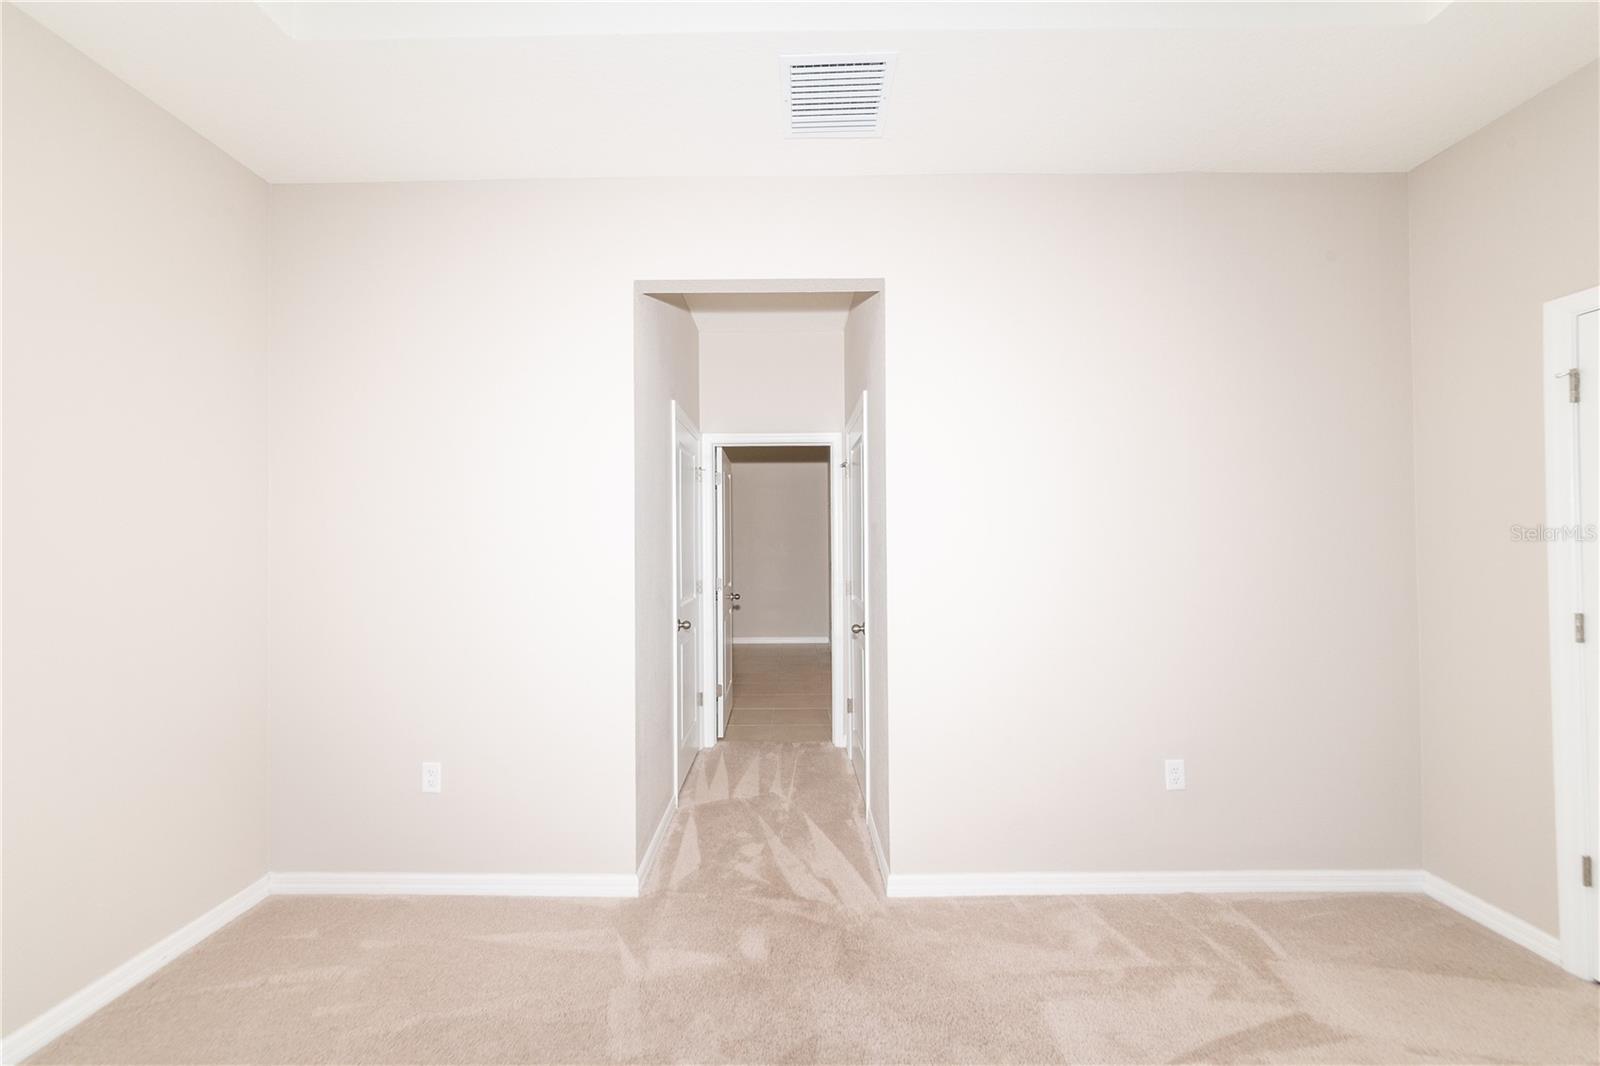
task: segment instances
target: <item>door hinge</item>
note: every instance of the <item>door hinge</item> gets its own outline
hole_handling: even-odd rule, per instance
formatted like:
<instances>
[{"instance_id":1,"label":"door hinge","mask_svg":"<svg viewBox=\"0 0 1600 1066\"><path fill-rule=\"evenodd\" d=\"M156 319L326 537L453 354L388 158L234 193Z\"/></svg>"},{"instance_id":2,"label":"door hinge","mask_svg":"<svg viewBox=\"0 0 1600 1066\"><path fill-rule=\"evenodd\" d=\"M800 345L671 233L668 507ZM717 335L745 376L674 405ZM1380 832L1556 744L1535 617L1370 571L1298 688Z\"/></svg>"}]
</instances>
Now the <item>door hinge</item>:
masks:
<instances>
[{"instance_id":1,"label":"door hinge","mask_svg":"<svg viewBox=\"0 0 1600 1066\"><path fill-rule=\"evenodd\" d=\"M1581 394L1580 384L1581 378L1580 370L1575 367L1556 375L1557 378L1567 378L1569 386L1569 403L1579 403Z\"/></svg>"},{"instance_id":2,"label":"door hinge","mask_svg":"<svg viewBox=\"0 0 1600 1066\"><path fill-rule=\"evenodd\" d=\"M703 692L697 692L697 696L696 707L703 707L704 701L704 693Z\"/></svg>"},{"instance_id":3,"label":"door hinge","mask_svg":"<svg viewBox=\"0 0 1600 1066\"><path fill-rule=\"evenodd\" d=\"M853 713L853 697L847 697L846 706L846 713L848 715Z\"/></svg>"},{"instance_id":4,"label":"door hinge","mask_svg":"<svg viewBox=\"0 0 1600 1066\"><path fill-rule=\"evenodd\" d=\"M1593 887L1593 860L1591 856L1586 855L1582 857L1582 881L1583 887Z\"/></svg>"},{"instance_id":5,"label":"door hinge","mask_svg":"<svg viewBox=\"0 0 1600 1066\"><path fill-rule=\"evenodd\" d=\"M1574 628L1575 642L1582 643L1586 642L1585 629L1585 613L1579 612L1574 614Z\"/></svg>"},{"instance_id":6,"label":"door hinge","mask_svg":"<svg viewBox=\"0 0 1600 1066\"><path fill-rule=\"evenodd\" d=\"M701 482L703 479L704 468L697 466L695 469L697 483Z\"/></svg>"},{"instance_id":7,"label":"door hinge","mask_svg":"<svg viewBox=\"0 0 1600 1066\"><path fill-rule=\"evenodd\" d=\"M716 698L720 701L724 695L724 688L723 684L719 683L716 686Z\"/></svg>"}]
</instances>

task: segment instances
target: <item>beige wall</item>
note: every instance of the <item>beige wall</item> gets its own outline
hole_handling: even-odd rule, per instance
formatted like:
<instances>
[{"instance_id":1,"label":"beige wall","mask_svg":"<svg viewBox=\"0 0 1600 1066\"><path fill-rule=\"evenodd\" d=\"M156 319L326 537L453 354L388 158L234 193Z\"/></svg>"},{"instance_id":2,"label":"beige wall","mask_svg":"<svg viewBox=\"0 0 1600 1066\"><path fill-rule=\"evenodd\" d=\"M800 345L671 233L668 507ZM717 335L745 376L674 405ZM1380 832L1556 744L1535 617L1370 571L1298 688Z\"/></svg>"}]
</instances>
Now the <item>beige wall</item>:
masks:
<instances>
[{"instance_id":1,"label":"beige wall","mask_svg":"<svg viewBox=\"0 0 1600 1066\"><path fill-rule=\"evenodd\" d=\"M1417 557L1420 619L1421 805L1425 868L1552 933L1556 931L1555 855L1546 562L1544 546L1512 541L1510 526L1543 522L1542 303L1600 282L1600 108L1600 67L1590 66L1413 171L1409 183L1416 473Z\"/></svg>"},{"instance_id":2,"label":"beige wall","mask_svg":"<svg viewBox=\"0 0 1600 1066\"><path fill-rule=\"evenodd\" d=\"M633 291L638 278L885 277L884 411L895 444L879 523L894 573L877 636L896 652L883 706L904 707L886 741L897 872L1415 866L1417 859L1416 640L1403 176L1192 176L572 181L274 187L273 586L274 863L278 868L631 872L636 858L636 679L616 655L634 644L634 462L665 464L666 434L634 437ZM417 761L446 762L443 797L418 796ZM1190 790L1163 791L1161 759L1188 758ZM991 729L973 708L1007 707L1008 729Z\"/></svg>"},{"instance_id":3,"label":"beige wall","mask_svg":"<svg viewBox=\"0 0 1600 1066\"><path fill-rule=\"evenodd\" d=\"M669 807L676 789L672 774L675 746L672 670L675 642L667 621L675 615L671 543L658 532L671 529L674 461L669 445L675 431L670 409L674 400L698 425L698 337L694 322L681 297L640 295L636 301L634 357L634 507L635 797L635 862L642 860L661 818Z\"/></svg>"},{"instance_id":4,"label":"beige wall","mask_svg":"<svg viewBox=\"0 0 1600 1066\"><path fill-rule=\"evenodd\" d=\"M4 732L3 1029L7 1033L249 885L267 871L265 688L265 371L267 186L216 149L12 7L3 5L4 188Z\"/></svg>"},{"instance_id":5,"label":"beige wall","mask_svg":"<svg viewBox=\"0 0 1600 1066\"><path fill-rule=\"evenodd\" d=\"M559 218L606 188L596 184L566 202L524 195L516 185L273 187L273 356L270 376L272 856L274 870L632 874L635 868L635 459L633 278L596 278L577 245L622 240L591 219ZM443 763L444 792L422 795L418 769L424 759ZM658 443L668 442L663 409Z\"/></svg>"},{"instance_id":6,"label":"beige wall","mask_svg":"<svg viewBox=\"0 0 1600 1066\"><path fill-rule=\"evenodd\" d=\"M848 312L844 334L844 418L850 419L866 393L866 434L868 546L866 624L870 634L868 638L869 705L867 750L870 766L869 818L887 857L892 848L889 830L889 753L888 651L889 645L886 516L887 461L885 423L885 292L860 297Z\"/></svg>"},{"instance_id":7,"label":"beige wall","mask_svg":"<svg viewBox=\"0 0 1600 1066\"><path fill-rule=\"evenodd\" d=\"M989 206L949 201L933 233L968 245L959 265L928 248L926 273L897 255L885 272L891 450L887 502L891 668L893 855L895 872L1410 867L1418 860L1414 554L1412 536L1404 178L1399 176L1213 176L1094 177L990 189ZM1165 792L1160 768L1166 756L1187 758L1189 790ZM1008 728L986 728L973 708L1006 707ZM978 794L950 787L958 778L991 783ZM952 631L951 618L982 620Z\"/></svg>"},{"instance_id":8,"label":"beige wall","mask_svg":"<svg viewBox=\"0 0 1600 1066\"><path fill-rule=\"evenodd\" d=\"M733 626L734 638L812 638L826 644L830 631L830 558L829 471L826 449L806 450L811 453L805 461L780 460L771 456L772 449L753 452L741 449L731 465L730 520L735 583L740 596Z\"/></svg>"},{"instance_id":9,"label":"beige wall","mask_svg":"<svg viewBox=\"0 0 1600 1066\"><path fill-rule=\"evenodd\" d=\"M843 336L841 330L788 330L777 328L728 331L703 328L700 333L700 400L705 432L773 433L790 432L838 432L845 416L839 407L843 386Z\"/></svg>"}]
</instances>

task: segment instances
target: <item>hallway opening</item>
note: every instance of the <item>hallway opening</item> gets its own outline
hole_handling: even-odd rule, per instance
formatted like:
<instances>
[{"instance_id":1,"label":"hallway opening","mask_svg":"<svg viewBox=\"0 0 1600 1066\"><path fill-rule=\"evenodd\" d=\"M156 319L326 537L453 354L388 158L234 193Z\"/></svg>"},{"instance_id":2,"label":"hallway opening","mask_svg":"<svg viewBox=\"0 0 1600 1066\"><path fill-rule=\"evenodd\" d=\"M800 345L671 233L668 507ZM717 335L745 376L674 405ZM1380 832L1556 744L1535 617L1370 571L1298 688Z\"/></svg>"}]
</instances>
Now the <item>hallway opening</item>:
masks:
<instances>
[{"instance_id":1,"label":"hallway opening","mask_svg":"<svg viewBox=\"0 0 1600 1066\"><path fill-rule=\"evenodd\" d=\"M830 448L822 446L770 446L717 446L714 464L718 546L715 586L718 603L718 654L719 740L829 741L833 740L833 666L831 650L832 585Z\"/></svg>"},{"instance_id":2,"label":"hallway opening","mask_svg":"<svg viewBox=\"0 0 1600 1066\"><path fill-rule=\"evenodd\" d=\"M875 835L887 819L885 686L882 656L883 474L868 460L881 452L884 314L881 281L638 283L635 300L636 637L638 842L641 870L649 864L683 787L703 753L724 743L822 743L841 748L857 785L854 797Z\"/></svg>"}]
</instances>

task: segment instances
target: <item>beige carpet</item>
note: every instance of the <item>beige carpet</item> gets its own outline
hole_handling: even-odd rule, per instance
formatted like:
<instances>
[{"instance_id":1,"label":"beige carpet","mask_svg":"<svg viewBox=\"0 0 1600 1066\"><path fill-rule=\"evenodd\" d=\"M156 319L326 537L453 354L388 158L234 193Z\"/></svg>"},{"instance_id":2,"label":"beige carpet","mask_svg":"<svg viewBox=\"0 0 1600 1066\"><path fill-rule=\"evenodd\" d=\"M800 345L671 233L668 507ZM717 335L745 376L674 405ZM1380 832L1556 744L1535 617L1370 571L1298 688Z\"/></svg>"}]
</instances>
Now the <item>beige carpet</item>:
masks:
<instances>
[{"instance_id":1,"label":"beige carpet","mask_svg":"<svg viewBox=\"0 0 1600 1066\"><path fill-rule=\"evenodd\" d=\"M1105 897L884 901L856 810L857 794L840 752L825 744L726 743L699 758L682 809L643 899L605 902L454 898L272 898L39 1054L37 1062L215 1063L818 1062L1596 1062L1597 990L1424 898L1403 896Z\"/></svg>"}]
</instances>

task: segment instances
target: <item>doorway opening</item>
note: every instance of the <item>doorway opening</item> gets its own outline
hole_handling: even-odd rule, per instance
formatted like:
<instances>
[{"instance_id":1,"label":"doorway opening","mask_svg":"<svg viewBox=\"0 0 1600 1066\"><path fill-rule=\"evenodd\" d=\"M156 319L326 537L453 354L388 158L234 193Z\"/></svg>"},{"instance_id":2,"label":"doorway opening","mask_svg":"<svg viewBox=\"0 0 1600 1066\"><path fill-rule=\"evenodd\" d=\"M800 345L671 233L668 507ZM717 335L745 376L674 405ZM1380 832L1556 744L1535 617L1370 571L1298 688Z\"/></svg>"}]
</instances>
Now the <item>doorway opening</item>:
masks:
<instances>
[{"instance_id":1,"label":"doorway opening","mask_svg":"<svg viewBox=\"0 0 1600 1066\"><path fill-rule=\"evenodd\" d=\"M836 443L738 444L736 435L707 435L713 515L712 588L716 606L716 728L718 740L834 741L835 674L832 650L832 620L834 613L833 502Z\"/></svg>"},{"instance_id":2,"label":"doorway opening","mask_svg":"<svg viewBox=\"0 0 1600 1066\"><path fill-rule=\"evenodd\" d=\"M884 320L881 281L802 281L798 282L642 282L635 291L635 527L638 831L643 863L702 750L728 743L832 743L851 763L874 842L887 817L887 756L882 633L883 481L869 441L869 410L882 411Z\"/></svg>"}]
</instances>

